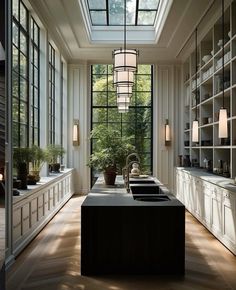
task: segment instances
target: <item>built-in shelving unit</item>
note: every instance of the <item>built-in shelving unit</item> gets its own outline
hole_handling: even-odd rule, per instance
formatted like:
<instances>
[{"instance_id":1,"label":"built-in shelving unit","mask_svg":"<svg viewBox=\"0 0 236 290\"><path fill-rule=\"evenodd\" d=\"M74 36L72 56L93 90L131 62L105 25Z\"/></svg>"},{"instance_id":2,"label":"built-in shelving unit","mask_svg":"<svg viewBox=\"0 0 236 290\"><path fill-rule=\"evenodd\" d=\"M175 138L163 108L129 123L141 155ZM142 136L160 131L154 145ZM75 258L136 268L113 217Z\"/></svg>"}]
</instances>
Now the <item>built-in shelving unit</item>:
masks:
<instances>
[{"instance_id":1,"label":"built-in shelving unit","mask_svg":"<svg viewBox=\"0 0 236 290\"><path fill-rule=\"evenodd\" d=\"M206 160L210 160L212 164L211 166L214 172L219 166L220 161L229 169L228 175L225 171L224 176L232 178L236 176L236 19L236 1L232 1L230 5L225 10L225 25L224 30L225 34L224 47L224 56L222 54L222 32L221 17L215 22L213 26L198 44L197 69L197 82L196 79L196 56L194 50L186 60L183 66L184 94L184 107L183 111L184 117L184 155L189 155L192 165L199 167L205 167ZM228 114L228 139L218 139L219 111L223 103L222 94L223 84L224 86L225 104ZM192 142L192 122L195 118L196 114L196 110L199 123L199 143ZM222 58L224 57L224 82L222 78Z\"/></svg>"}]
</instances>

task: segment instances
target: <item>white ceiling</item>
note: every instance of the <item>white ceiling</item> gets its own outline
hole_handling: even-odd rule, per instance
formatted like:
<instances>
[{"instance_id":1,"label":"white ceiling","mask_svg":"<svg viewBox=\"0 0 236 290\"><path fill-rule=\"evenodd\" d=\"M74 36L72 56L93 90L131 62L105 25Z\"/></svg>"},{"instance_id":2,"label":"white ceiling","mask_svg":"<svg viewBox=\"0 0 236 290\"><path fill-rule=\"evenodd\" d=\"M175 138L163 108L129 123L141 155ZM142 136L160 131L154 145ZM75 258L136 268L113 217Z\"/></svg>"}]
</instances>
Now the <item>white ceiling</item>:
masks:
<instances>
[{"instance_id":1,"label":"white ceiling","mask_svg":"<svg viewBox=\"0 0 236 290\"><path fill-rule=\"evenodd\" d=\"M63 51L66 58L70 63L74 63L82 61L101 62L112 63L112 50L122 45L107 43L91 43L87 34L82 14L80 9L79 0L29 0L30 4L50 30L53 37ZM139 61L141 63L166 62L167 61L173 62L180 61L179 53L186 41L192 33L199 21L214 0L173 0L173 2L159 36L157 43L153 44L148 44L138 43L137 39L131 46L134 48L138 48L140 52Z\"/></svg>"}]
</instances>

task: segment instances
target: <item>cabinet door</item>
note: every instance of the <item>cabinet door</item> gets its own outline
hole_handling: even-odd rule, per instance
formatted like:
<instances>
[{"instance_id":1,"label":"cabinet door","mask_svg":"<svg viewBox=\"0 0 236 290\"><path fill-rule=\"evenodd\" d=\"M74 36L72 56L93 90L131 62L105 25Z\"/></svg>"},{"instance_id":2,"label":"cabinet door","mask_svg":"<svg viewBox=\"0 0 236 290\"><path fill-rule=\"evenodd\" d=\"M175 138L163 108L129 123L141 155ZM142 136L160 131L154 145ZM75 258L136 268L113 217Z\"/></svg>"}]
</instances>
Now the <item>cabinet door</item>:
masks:
<instances>
[{"instance_id":1,"label":"cabinet door","mask_svg":"<svg viewBox=\"0 0 236 290\"><path fill-rule=\"evenodd\" d=\"M190 202L190 178L189 174L185 173L184 174L183 179L184 177L183 184L183 200L185 205L187 209L191 211Z\"/></svg>"},{"instance_id":2,"label":"cabinet door","mask_svg":"<svg viewBox=\"0 0 236 290\"><path fill-rule=\"evenodd\" d=\"M195 204L195 213L198 219L199 218L201 221L203 217L203 211L204 213L203 206L203 198L204 200L203 194L203 190L202 181L196 178L194 186Z\"/></svg>"},{"instance_id":3,"label":"cabinet door","mask_svg":"<svg viewBox=\"0 0 236 290\"><path fill-rule=\"evenodd\" d=\"M227 191L224 191L223 204L223 234L224 238L228 240L229 242L234 244L236 251L236 198Z\"/></svg>"},{"instance_id":4,"label":"cabinet door","mask_svg":"<svg viewBox=\"0 0 236 290\"><path fill-rule=\"evenodd\" d=\"M38 195L38 220L40 220L44 215L44 196L42 193L39 197Z\"/></svg>"},{"instance_id":5,"label":"cabinet door","mask_svg":"<svg viewBox=\"0 0 236 290\"><path fill-rule=\"evenodd\" d=\"M21 212L21 208L17 208L13 210L13 239L14 243L18 238L20 238L22 234L22 222L21 218L22 218Z\"/></svg>"},{"instance_id":6,"label":"cabinet door","mask_svg":"<svg viewBox=\"0 0 236 290\"><path fill-rule=\"evenodd\" d=\"M54 206L54 195L53 188L50 188L49 193L49 210L52 210Z\"/></svg>"},{"instance_id":7,"label":"cabinet door","mask_svg":"<svg viewBox=\"0 0 236 290\"><path fill-rule=\"evenodd\" d=\"M185 202L183 200L183 181L182 172L181 172L177 170L176 175L176 196L181 202Z\"/></svg>"},{"instance_id":8,"label":"cabinet door","mask_svg":"<svg viewBox=\"0 0 236 290\"><path fill-rule=\"evenodd\" d=\"M208 228L211 227L211 194L212 196L211 190L208 185L204 184L202 188L203 188L203 215L202 213L203 222Z\"/></svg>"},{"instance_id":9,"label":"cabinet door","mask_svg":"<svg viewBox=\"0 0 236 290\"><path fill-rule=\"evenodd\" d=\"M217 235L217 236L222 234L222 193L223 195L222 189L218 187L214 187L214 184L212 187L212 210L212 232Z\"/></svg>"},{"instance_id":10,"label":"cabinet door","mask_svg":"<svg viewBox=\"0 0 236 290\"><path fill-rule=\"evenodd\" d=\"M28 202L27 204L25 204L22 208L22 234L24 235L29 230L30 226L30 207Z\"/></svg>"},{"instance_id":11,"label":"cabinet door","mask_svg":"<svg viewBox=\"0 0 236 290\"><path fill-rule=\"evenodd\" d=\"M49 209L49 191L46 191L44 194L44 214L46 215L48 213Z\"/></svg>"},{"instance_id":12,"label":"cabinet door","mask_svg":"<svg viewBox=\"0 0 236 290\"><path fill-rule=\"evenodd\" d=\"M36 223L38 219L38 211L37 198L36 198L32 200L31 203L31 227L36 224Z\"/></svg>"}]
</instances>

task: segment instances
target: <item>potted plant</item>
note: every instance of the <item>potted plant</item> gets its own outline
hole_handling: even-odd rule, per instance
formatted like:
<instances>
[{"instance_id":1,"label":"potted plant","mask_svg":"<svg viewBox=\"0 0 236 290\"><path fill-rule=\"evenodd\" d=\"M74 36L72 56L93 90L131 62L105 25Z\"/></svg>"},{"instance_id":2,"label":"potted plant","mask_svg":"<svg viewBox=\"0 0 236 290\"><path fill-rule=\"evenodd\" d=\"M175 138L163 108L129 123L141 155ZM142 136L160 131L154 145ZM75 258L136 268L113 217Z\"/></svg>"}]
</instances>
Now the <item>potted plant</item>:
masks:
<instances>
[{"instance_id":1,"label":"potted plant","mask_svg":"<svg viewBox=\"0 0 236 290\"><path fill-rule=\"evenodd\" d=\"M49 163L49 167L50 171L56 172L60 172L60 166L59 157L61 157L65 154L65 150L61 145L57 144L51 144L47 146L46 153L46 159L48 162Z\"/></svg>"},{"instance_id":2,"label":"potted plant","mask_svg":"<svg viewBox=\"0 0 236 290\"><path fill-rule=\"evenodd\" d=\"M126 156L135 151L135 147L129 143L131 138L121 138L116 136L119 136L119 132L103 125L99 125L91 131L90 137L96 139L96 149L93 154L91 154L89 159L88 166L93 168L99 171L103 171L105 182L108 185L114 185L117 172L121 172L121 171L125 164Z\"/></svg>"},{"instance_id":3,"label":"potted plant","mask_svg":"<svg viewBox=\"0 0 236 290\"><path fill-rule=\"evenodd\" d=\"M28 166L30 155L30 149L27 147L21 147L17 148L14 148L13 151L13 157L14 167L16 168L17 172L17 179L21 181L19 188L22 189L27 189L27 180L28 170Z\"/></svg>"},{"instance_id":4,"label":"potted plant","mask_svg":"<svg viewBox=\"0 0 236 290\"><path fill-rule=\"evenodd\" d=\"M29 156L30 168L28 178L28 184L34 184L39 181L40 181L40 176L39 174L41 169L43 165L46 160L46 156L45 151L41 148L35 145L34 145L30 148L29 149Z\"/></svg>"}]
</instances>

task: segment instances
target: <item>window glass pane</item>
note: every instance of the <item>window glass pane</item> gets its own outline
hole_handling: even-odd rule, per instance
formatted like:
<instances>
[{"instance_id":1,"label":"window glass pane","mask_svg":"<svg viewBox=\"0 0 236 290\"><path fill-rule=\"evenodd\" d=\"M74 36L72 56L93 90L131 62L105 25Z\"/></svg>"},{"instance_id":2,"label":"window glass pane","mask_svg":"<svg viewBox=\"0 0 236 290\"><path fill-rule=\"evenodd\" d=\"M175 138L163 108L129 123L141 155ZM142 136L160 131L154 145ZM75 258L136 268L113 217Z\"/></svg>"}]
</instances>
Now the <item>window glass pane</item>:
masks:
<instances>
[{"instance_id":1,"label":"window glass pane","mask_svg":"<svg viewBox=\"0 0 236 290\"><path fill-rule=\"evenodd\" d=\"M103 92L107 90L107 76L101 75L95 75L93 79L93 91L101 91Z\"/></svg>"},{"instance_id":2,"label":"window glass pane","mask_svg":"<svg viewBox=\"0 0 236 290\"><path fill-rule=\"evenodd\" d=\"M154 25L155 15L156 17L156 11L138 11L138 25Z\"/></svg>"},{"instance_id":3,"label":"window glass pane","mask_svg":"<svg viewBox=\"0 0 236 290\"><path fill-rule=\"evenodd\" d=\"M116 131L117 131L118 135L117 137L121 137L121 123L108 123L108 127Z\"/></svg>"},{"instance_id":4,"label":"window glass pane","mask_svg":"<svg viewBox=\"0 0 236 290\"><path fill-rule=\"evenodd\" d=\"M18 112L19 104L19 100L15 98L12 99L12 104L13 108L12 111L12 115L13 121L18 122L18 115L19 117Z\"/></svg>"},{"instance_id":5,"label":"window glass pane","mask_svg":"<svg viewBox=\"0 0 236 290\"><path fill-rule=\"evenodd\" d=\"M140 92L136 94L136 105L139 106L150 106L151 104L151 92Z\"/></svg>"},{"instance_id":6,"label":"window glass pane","mask_svg":"<svg viewBox=\"0 0 236 290\"><path fill-rule=\"evenodd\" d=\"M18 84L18 74L17 74L13 72L12 77L12 91L13 97L14 95L17 99L19 97Z\"/></svg>"},{"instance_id":7,"label":"window glass pane","mask_svg":"<svg viewBox=\"0 0 236 290\"><path fill-rule=\"evenodd\" d=\"M27 81L25 79L21 78L20 79L20 99L26 101L28 100L27 91Z\"/></svg>"},{"instance_id":8,"label":"window glass pane","mask_svg":"<svg viewBox=\"0 0 236 290\"><path fill-rule=\"evenodd\" d=\"M151 76L149 75L138 75L137 78L137 91L150 91L151 85Z\"/></svg>"},{"instance_id":9,"label":"window glass pane","mask_svg":"<svg viewBox=\"0 0 236 290\"><path fill-rule=\"evenodd\" d=\"M17 72L18 72L18 62L19 64L18 57L18 50L13 44L12 49L13 56L12 63L13 68L12 66L12 69Z\"/></svg>"},{"instance_id":10,"label":"window glass pane","mask_svg":"<svg viewBox=\"0 0 236 290\"><path fill-rule=\"evenodd\" d=\"M115 92L109 92L108 95L108 105L111 106L116 106L117 104L117 96Z\"/></svg>"},{"instance_id":11,"label":"window glass pane","mask_svg":"<svg viewBox=\"0 0 236 290\"><path fill-rule=\"evenodd\" d=\"M109 122L120 122L121 120L121 116L119 112L118 113L118 109L117 107L115 108L109 108L108 111L108 118Z\"/></svg>"},{"instance_id":12,"label":"window glass pane","mask_svg":"<svg viewBox=\"0 0 236 290\"><path fill-rule=\"evenodd\" d=\"M38 98L39 100L38 95L38 89L36 88L34 88L34 107L38 108Z\"/></svg>"},{"instance_id":13,"label":"window glass pane","mask_svg":"<svg viewBox=\"0 0 236 290\"><path fill-rule=\"evenodd\" d=\"M124 1L122 0L110 0L109 3L109 24L112 25L124 25Z\"/></svg>"},{"instance_id":14,"label":"window glass pane","mask_svg":"<svg viewBox=\"0 0 236 290\"><path fill-rule=\"evenodd\" d=\"M106 122L107 120L107 109L101 108L94 108L93 111L93 122Z\"/></svg>"},{"instance_id":15,"label":"window glass pane","mask_svg":"<svg viewBox=\"0 0 236 290\"><path fill-rule=\"evenodd\" d=\"M12 131L13 146L16 147L18 146L18 138L19 134L18 127L18 123L14 122L13 123L12 127L13 133Z\"/></svg>"},{"instance_id":16,"label":"window glass pane","mask_svg":"<svg viewBox=\"0 0 236 290\"><path fill-rule=\"evenodd\" d=\"M34 47L34 65L38 67L38 49Z\"/></svg>"},{"instance_id":17,"label":"window glass pane","mask_svg":"<svg viewBox=\"0 0 236 290\"><path fill-rule=\"evenodd\" d=\"M33 122L34 126L34 127L38 127L38 109L35 108L34 111L34 124Z\"/></svg>"},{"instance_id":18,"label":"window glass pane","mask_svg":"<svg viewBox=\"0 0 236 290\"><path fill-rule=\"evenodd\" d=\"M39 29L37 25L35 23L34 28L34 41L37 46L39 43Z\"/></svg>"},{"instance_id":19,"label":"window glass pane","mask_svg":"<svg viewBox=\"0 0 236 290\"><path fill-rule=\"evenodd\" d=\"M138 68L138 74L151 74L151 66L149 65L140 65L139 63Z\"/></svg>"},{"instance_id":20,"label":"window glass pane","mask_svg":"<svg viewBox=\"0 0 236 290\"><path fill-rule=\"evenodd\" d=\"M27 122L27 110L28 112L27 108L27 104L25 102L21 102L20 105L20 122L26 124Z\"/></svg>"},{"instance_id":21,"label":"window glass pane","mask_svg":"<svg viewBox=\"0 0 236 290\"><path fill-rule=\"evenodd\" d=\"M92 25L105 25L107 24L106 17L106 12L104 11L91 11L90 13L91 17Z\"/></svg>"},{"instance_id":22,"label":"window glass pane","mask_svg":"<svg viewBox=\"0 0 236 290\"><path fill-rule=\"evenodd\" d=\"M148 9L146 10L152 9L156 9L158 8L159 0L139 0L139 9Z\"/></svg>"},{"instance_id":23,"label":"window glass pane","mask_svg":"<svg viewBox=\"0 0 236 290\"><path fill-rule=\"evenodd\" d=\"M100 75L108 73L107 72L107 65L94 65L92 68L92 72L94 76L92 77L97 77L94 75L100 74Z\"/></svg>"},{"instance_id":24,"label":"window glass pane","mask_svg":"<svg viewBox=\"0 0 236 290\"><path fill-rule=\"evenodd\" d=\"M92 98L93 100L93 106L106 106L107 102L107 93L105 92L106 93L102 92L93 92Z\"/></svg>"},{"instance_id":25,"label":"window glass pane","mask_svg":"<svg viewBox=\"0 0 236 290\"><path fill-rule=\"evenodd\" d=\"M27 76L27 61L25 56L21 53L20 54L20 74L25 77Z\"/></svg>"},{"instance_id":26,"label":"window glass pane","mask_svg":"<svg viewBox=\"0 0 236 290\"><path fill-rule=\"evenodd\" d=\"M27 126L25 125L20 125L20 146L23 147L27 147Z\"/></svg>"},{"instance_id":27,"label":"window glass pane","mask_svg":"<svg viewBox=\"0 0 236 290\"><path fill-rule=\"evenodd\" d=\"M138 1L134 0L128 0L127 3L127 14L126 18L127 17L126 21L127 25L135 25L135 21L136 7L136 2Z\"/></svg>"},{"instance_id":28,"label":"window glass pane","mask_svg":"<svg viewBox=\"0 0 236 290\"><path fill-rule=\"evenodd\" d=\"M25 8L23 4L20 2L20 22L23 27L27 30L27 13Z\"/></svg>"},{"instance_id":29,"label":"window glass pane","mask_svg":"<svg viewBox=\"0 0 236 290\"><path fill-rule=\"evenodd\" d=\"M24 33L20 32L20 49L26 56L27 54L27 42L26 37Z\"/></svg>"},{"instance_id":30,"label":"window glass pane","mask_svg":"<svg viewBox=\"0 0 236 290\"><path fill-rule=\"evenodd\" d=\"M37 145L39 144L38 135L38 128L34 128L34 144Z\"/></svg>"},{"instance_id":31,"label":"window glass pane","mask_svg":"<svg viewBox=\"0 0 236 290\"><path fill-rule=\"evenodd\" d=\"M13 20L12 25L12 36L13 42L18 48L18 39L19 35L18 28L14 22Z\"/></svg>"},{"instance_id":32,"label":"window glass pane","mask_svg":"<svg viewBox=\"0 0 236 290\"><path fill-rule=\"evenodd\" d=\"M34 67L34 82L37 87L38 77L38 69Z\"/></svg>"},{"instance_id":33,"label":"window glass pane","mask_svg":"<svg viewBox=\"0 0 236 290\"><path fill-rule=\"evenodd\" d=\"M106 1L104 0L88 0L89 9L106 9Z\"/></svg>"},{"instance_id":34,"label":"window glass pane","mask_svg":"<svg viewBox=\"0 0 236 290\"><path fill-rule=\"evenodd\" d=\"M13 16L17 19L18 19L18 18L19 10L18 12L19 8L19 0L13 0L12 3Z\"/></svg>"}]
</instances>

